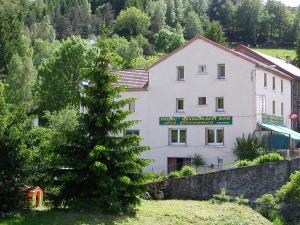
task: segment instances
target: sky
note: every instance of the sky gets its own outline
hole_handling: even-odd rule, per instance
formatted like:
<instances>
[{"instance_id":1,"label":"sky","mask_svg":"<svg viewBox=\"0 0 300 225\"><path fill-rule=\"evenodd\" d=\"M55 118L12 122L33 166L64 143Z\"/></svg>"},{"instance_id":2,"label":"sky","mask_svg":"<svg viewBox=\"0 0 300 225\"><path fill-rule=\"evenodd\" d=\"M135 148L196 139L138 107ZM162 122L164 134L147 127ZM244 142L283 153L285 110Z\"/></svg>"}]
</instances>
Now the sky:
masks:
<instances>
[{"instance_id":1,"label":"sky","mask_svg":"<svg viewBox=\"0 0 300 225\"><path fill-rule=\"evenodd\" d=\"M281 2L289 6L295 7L296 6L300 5L300 0L280 0Z\"/></svg>"}]
</instances>

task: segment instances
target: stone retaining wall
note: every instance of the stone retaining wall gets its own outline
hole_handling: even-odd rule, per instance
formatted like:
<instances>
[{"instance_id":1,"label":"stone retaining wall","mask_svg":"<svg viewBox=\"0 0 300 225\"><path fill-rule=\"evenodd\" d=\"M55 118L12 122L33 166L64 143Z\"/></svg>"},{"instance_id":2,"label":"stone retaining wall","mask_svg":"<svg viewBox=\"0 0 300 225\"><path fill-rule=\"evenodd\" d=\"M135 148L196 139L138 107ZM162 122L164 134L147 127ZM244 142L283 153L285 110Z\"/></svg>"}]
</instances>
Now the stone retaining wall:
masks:
<instances>
[{"instance_id":1,"label":"stone retaining wall","mask_svg":"<svg viewBox=\"0 0 300 225\"><path fill-rule=\"evenodd\" d=\"M166 199L210 199L214 194L219 193L222 188L225 188L228 195L235 196L243 195L248 199L253 200L267 193L273 193L288 181L290 174L295 171L300 169L300 158L296 158L296 159L273 162L269 162L261 165L246 167L232 169L215 172L204 174L200 174L192 176L171 179L155 183L151 183L147 184L150 193L154 193L155 190L159 190L163 192Z\"/></svg>"}]
</instances>

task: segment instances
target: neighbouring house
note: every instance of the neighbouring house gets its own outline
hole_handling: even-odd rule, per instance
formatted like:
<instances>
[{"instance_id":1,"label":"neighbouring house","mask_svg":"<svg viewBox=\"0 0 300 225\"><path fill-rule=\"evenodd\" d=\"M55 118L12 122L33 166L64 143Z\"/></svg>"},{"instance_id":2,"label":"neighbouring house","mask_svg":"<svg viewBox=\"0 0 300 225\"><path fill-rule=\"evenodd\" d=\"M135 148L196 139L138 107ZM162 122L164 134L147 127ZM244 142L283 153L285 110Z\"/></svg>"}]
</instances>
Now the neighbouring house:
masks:
<instances>
[{"instance_id":1,"label":"neighbouring house","mask_svg":"<svg viewBox=\"0 0 300 225\"><path fill-rule=\"evenodd\" d=\"M243 45L239 45L235 50L241 53L261 62L267 65L274 65L276 69L292 77L293 77L292 84L292 91L291 95L292 107L291 112L297 114L298 118L292 122L292 128L295 130L300 131L300 69L297 67L291 64L291 59L287 56L288 57L284 60L277 58L258 52Z\"/></svg>"},{"instance_id":2,"label":"neighbouring house","mask_svg":"<svg viewBox=\"0 0 300 225\"><path fill-rule=\"evenodd\" d=\"M289 132L291 127L289 116L291 112L291 82L293 76L276 68L239 52L228 49L201 36L197 36L179 48L167 55L145 70L118 70L114 72L120 75L120 82L127 85L127 90L122 94L123 98L132 97L137 99L128 105L129 109L133 112L128 118L141 121L127 132L134 133L143 137L142 145L148 145L151 149L142 153L141 157L154 160L152 164L145 168L145 172L161 172L166 173L174 171L191 162L191 158L196 154L200 154L208 165L233 162L235 158L233 150L235 139L240 136L258 131L271 129L265 125L273 125L277 129L286 128L287 130L281 133ZM295 134L294 139L300 138Z\"/></svg>"}]
</instances>

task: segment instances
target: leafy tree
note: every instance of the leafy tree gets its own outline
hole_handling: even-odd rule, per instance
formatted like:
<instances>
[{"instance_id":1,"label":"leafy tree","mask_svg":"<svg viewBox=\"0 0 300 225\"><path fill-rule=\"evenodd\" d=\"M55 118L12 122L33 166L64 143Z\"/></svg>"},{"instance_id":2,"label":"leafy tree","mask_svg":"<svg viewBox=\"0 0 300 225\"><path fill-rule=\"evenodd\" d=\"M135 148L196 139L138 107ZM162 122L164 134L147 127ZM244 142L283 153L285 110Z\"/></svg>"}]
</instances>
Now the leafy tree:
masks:
<instances>
[{"instance_id":1,"label":"leafy tree","mask_svg":"<svg viewBox=\"0 0 300 225\"><path fill-rule=\"evenodd\" d=\"M37 87L38 109L39 115L42 115L42 112L47 111L53 112L63 108L67 105L71 104L79 106L79 101L80 93L79 91L82 78L79 71L88 64L89 50L87 42L79 37L72 37L62 42L58 50L48 59L44 61L39 68L38 72Z\"/></svg>"},{"instance_id":2,"label":"leafy tree","mask_svg":"<svg viewBox=\"0 0 300 225\"><path fill-rule=\"evenodd\" d=\"M300 35L299 33L296 43L296 50L297 56L295 61L297 62L295 63L299 68L300 66Z\"/></svg>"},{"instance_id":3,"label":"leafy tree","mask_svg":"<svg viewBox=\"0 0 300 225\"><path fill-rule=\"evenodd\" d=\"M31 33L31 37L32 41L36 40L37 39L47 40L51 42L55 40L56 36L55 30L50 21L50 17L46 17L40 22L33 23L30 29Z\"/></svg>"},{"instance_id":4,"label":"leafy tree","mask_svg":"<svg viewBox=\"0 0 300 225\"><path fill-rule=\"evenodd\" d=\"M200 18L203 17L205 17L208 9L208 0L189 0L191 6L193 10L197 13Z\"/></svg>"},{"instance_id":5,"label":"leafy tree","mask_svg":"<svg viewBox=\"0 0 300 225\"><path fill-rule=\"evenodd\" d=\"M208 14L209 14L210 19L215 21L219 21L220 23L224 28L227 34L231 34L231 33L233 30L234 16L235 8L233 2L230 0L212 0L209 6Z\"/></svg>"},{"instance_id":6,"label":"leafy tree","mask_svg":"<svg viewBox=\"0 0 300 225\"><path fill-rule=\"evenodd\" d=\"M114 29L116 33L126 37L139 35L139 34L143 35L147 34L149 25L150 25L150 21L149 17L145 13L138 9L134 7L132 7L125 10L121 11L120 15L116 18Z\"/></svg>"},{"instance_id":7,"label":"leafy tree","mask_svg":"<svg viewBox=\"0 0 300 225\"><path fill-rule=\"evenodd\" d=\"M190 11L186 19L186 23L184 29L184 35L186 39L191 39L196 36L202 33L203 32L201 22L198 15L194 11Z\"/></svg>"},{"instance_id":8,"label":"leafy tree","mask_svg":"<svg viewBox=\"0 0 300 225\"><path fill-rule=\"evenodd\" d=\"M15 106L7 103L4 93L4 85L0 83L0 155L1 153L0 162L0 197L1 201L0 208L0 212L9 212L15 210L17 210L26 205L23 201L25 200L24 196L20 192L19 188L24 184L27 178L30 173L27 169L29 166L27 162L28 155L27 142L28 138L27 135L31 128L32 121L28 119L26 109L21 105Z\"/></svg>"},{"instance_id":9,"label":"leafy tree","mask_svg":"<svg viewBox=\"0 0 300 225\"><path fill-rule=\"evenodd\" d=\"M6 95L8 96L7 101L12 104L19 105L26 103L29 107L33 107L32 93L32 89L36 76L36 72L33 65L31 58L27 57L21 57L18 55L14 55L8 65L7 69L8 75L5 83L9 86L6 89Z\"/></svg>"},{"instance_id":10,"label":"leafy tree","mask_svg":"<svg viewBox=\"0 0 300 225\"><path fill-rule=\"evenodd\" d=\"M177 24L181 24L183 23L184 13L183 0L174 0L175 9L176 21Z\"/></svg>"},{"instance_id":11,"label":"leafy tree","mask_svg":"<svg viewBox=\"0 0 300 225\"><path fill-rule=\"evenodd\" d=\"M218 21L212 21L209 26L205 33L205 37L209 39L222 45L227 45L226 40L225 36L224 38L224 33L222 27Z\"/></svg>"},{"instance_id":12,"label":"leafy tree","mask_svg":"<svg viewBox=\"0 0 300 225\"><path fill-rule=\"evenodd\" d=\"M72 27L68 17L66 16L61 16L56 18L55 19L55 28L57 36L57 38L61 40L61 39L65 39L72 35L73 35Z\"/></svg>"},{"instance_id":13,"label":"leafy tree","mask_svg":"<svg viewBox=\"0 0 300 225\"><path fill-rule=\"evenodd\" d=\"M247 43L254 43L256 44L258 34L259 26L259 18L261 14L263 6L263 4L261 0L245 0L243 1L242 1L238 4L236 13L235 17L236 23L237 33L239 40L243 41Z\"/></svg>"},{"instance_id":14,"label":"leafy tree","mask_svg":"<svg viewBox=\"0 0 300 225\"><path fill-rule=\"evenodd\" d=\"M149 1L149 2L146 8L146 12L150 15L151 19L151 31L154 33L158 33L162 28L165 24L166 17L166 10L167 6L164 1L160 0L161 1Z\"/></svg>"},{"instance_id":15,"label":"leafy tree","mask_svg":"<svg viewBox=\"0 0 300 225\"><path fill-rule=\"evenodd\" d=\"M172 29L164 28L159 31L159 33L155 34L154 39L155 37L155 42L157 50L160 51L167 53L168 53L174 50L183 44L185 41L182 33L178 33Z\"/></svg>"},{"instance_id":16,"label":"leafy tree","mask_svg":"<svg viewBox=\"0 0 300 225\"><path fill-rule=\"evenodd\" d=\"M122 90L124 90L122 86L115 86L119 78L110 72L109 67L109 58L107 58L107 53L108 49L102 47L101 50L93 60L91 65L84 70L84 74L85 80L88 80L88 85L84 87L82 98L82 105L88 109L86 114L82 114L79 124L80 128L72 145L63 146L58 150L64 162L64 166L71 169L65 171L58 178L63 184L61 192L60 200L65 202L70 207L77 206L90 207L98 208L104 211L115 212L131 211L140 201L138 197L144 190L142 168L147 165L147 161L139 157L140 153L148 147L135 145L141 139L135 135L122 135L122 133L136 123L136 121L130 121L125 118L131 113L123 108L132 100L130 99L120 99Z\"/></svg>"},{"instance_id":17,"label":"leafy tree","mask_svg":"<svg viewBox=\"0 0 300 225\"><path fill-rule=\"evenodd\" d=\"M120 37L117 35L113 35L112 38L107 38L99 39L96 45L99 46L105 45L106 47L110 49L109 55L112 60L112 64L113 68L129 68L130 66L131 61L136 58L143 55L143 50L140 44L137 40L133 38L129 41L125 38L124 37ZM137 38L139 37L138 35Z\"/></svg>"},{"instance_id":18,"label":"leafy tree","mask_svg":"<svg viewBox=\"0 0 300 225\"><path fill-rule=\"evenodd\" d=\"M176 25L176 20L175 7L174 0L166 0L167 9L166 10L166 22L168 26L169 24L169 26L174 28Z\"/></svg>"},{"instance_id":19,"label":"leafy tree","mask_svg":"<svg viewBox=\"0 0 300 225\"><path fill-rule=\"evenodd\" d=\"M24 34L22 29L26 14L27 10L27 5L25 0L14 0L8 1L4 0L0 0L0 60L0 71L4 69L7 66L14 54L19 54L20 56L24 56L27 54L26 49L26 44L24 41Z\"/></svg>"},{"instance_id":20,"label":"leafy tree","mask_svg":"<svg viewBox=\"0 0 300 225\"><path fill-rule=\"evenodd\" d=\"M38 68L42 61L48 59L46 58L50 58L54 52L59 46L59 42L57 41L51 42L44 40L40 39L36 39L33 44L33 63L36 69L37 68Z\"/></svg>"},{"instance_id":21,"label":"leafy tree","mask_svg":"<svg viewBox=\"0 0 300 225\"><path fill-rule=\"evenodd\" d=\"M192 159L192 163L191 161L192 164L195 168L196 169L196 173L200 172L199 171L199 169L200 167L205 165L205 162L201 155L197 154L195 154Z\"/></svg>"},{"instance_id":22,"label":"leafy tree","mask_svg":"<svg viewBox=\"0 0 300 225\"><path fill-rule=\"evenodd\" d=\"M291 15L286 6L282 3L278 1L272 0L268 0L266 4L266 8L269 14L272 15L271 24L271 31L270 35L272 39L276 37L281 41L283 37L284 34L291 25Z\"/></svg>"},{"instance_id":23,"label":"leafy tree","mask_svg":"<svg viewBox=\"0 0 300 225\"><path fill-rule=\"evenodd\" d=\"M131 61L131 65L130 67L134 69L144 69L150 66L156 62L159 58L158 56L150 56L146 57L142 56L140 56L136 58Z\"/></svg>"}]
</instances>

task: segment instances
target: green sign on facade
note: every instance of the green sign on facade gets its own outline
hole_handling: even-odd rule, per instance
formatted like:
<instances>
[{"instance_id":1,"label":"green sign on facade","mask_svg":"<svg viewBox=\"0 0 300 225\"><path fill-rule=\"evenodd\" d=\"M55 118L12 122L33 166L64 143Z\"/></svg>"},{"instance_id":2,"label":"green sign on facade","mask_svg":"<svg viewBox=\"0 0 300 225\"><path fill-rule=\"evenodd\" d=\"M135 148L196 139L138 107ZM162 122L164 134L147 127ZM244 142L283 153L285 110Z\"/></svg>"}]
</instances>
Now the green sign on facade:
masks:
<instances>
[{"instance_id":1,"label":"green sign on facade","mask_svg":"<svg viewBox=\"0 0 300 225\"><path fill-rule=\"evenodd\" d=\"M263 116L262 114L262 123L268 124L275 125L283 126L284 124L284 118L282 117L271 115L264 114Z\"/></svg>"},{"instance_id":2,"label":"green sign on facade","mask_svg":"<svg viewBox=\"0 0 300 225\"><path fill-rule=\"evenodd\" d=\"M215 116L217 117L211 116L204 116L198 117L193 116L189 117L160 117L159 120L159 125L232 125L233 121L232 116Z\"/></svg>"}]
</instances>

